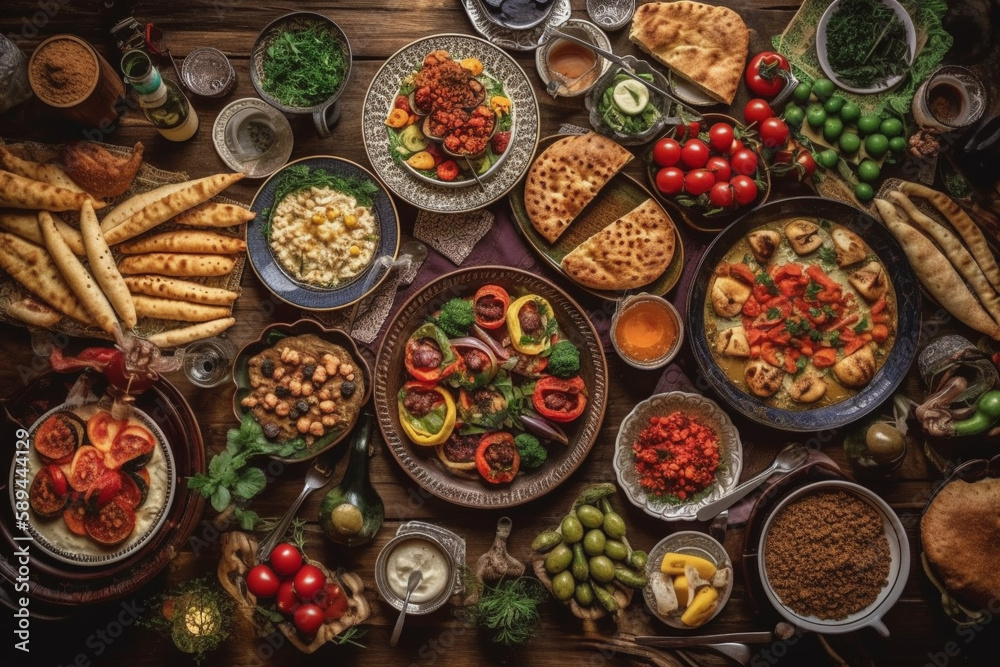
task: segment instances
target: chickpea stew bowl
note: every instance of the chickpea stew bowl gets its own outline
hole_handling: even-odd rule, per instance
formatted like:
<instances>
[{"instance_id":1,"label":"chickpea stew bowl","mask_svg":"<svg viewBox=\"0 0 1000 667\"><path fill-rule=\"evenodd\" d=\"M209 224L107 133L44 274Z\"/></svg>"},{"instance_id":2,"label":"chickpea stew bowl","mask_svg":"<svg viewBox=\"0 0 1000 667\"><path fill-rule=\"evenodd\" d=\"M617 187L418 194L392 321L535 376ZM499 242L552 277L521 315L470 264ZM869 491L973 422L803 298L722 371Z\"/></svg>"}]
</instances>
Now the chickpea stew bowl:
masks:
<instances>
[{"instance_id":1,"label":"chickpea stew bowl","mask_svg":"<svg viewBox=\"0 0 1000 667\"><path fill-rule=\"evenodd\" d=\"M257 341L250 343L241 350L234 363L233 378L236 388L233 401L234 412L241 421L251 415L269 441L286 445L283 451L271 458L291 463L309 460L333 447L349 434L357 420L361 407L368 401L372 384L370 368L353 341L344 331L326 328L312 320L304 319L292 324L274 324L264 329Z\"/></svg>"}]
</instances>

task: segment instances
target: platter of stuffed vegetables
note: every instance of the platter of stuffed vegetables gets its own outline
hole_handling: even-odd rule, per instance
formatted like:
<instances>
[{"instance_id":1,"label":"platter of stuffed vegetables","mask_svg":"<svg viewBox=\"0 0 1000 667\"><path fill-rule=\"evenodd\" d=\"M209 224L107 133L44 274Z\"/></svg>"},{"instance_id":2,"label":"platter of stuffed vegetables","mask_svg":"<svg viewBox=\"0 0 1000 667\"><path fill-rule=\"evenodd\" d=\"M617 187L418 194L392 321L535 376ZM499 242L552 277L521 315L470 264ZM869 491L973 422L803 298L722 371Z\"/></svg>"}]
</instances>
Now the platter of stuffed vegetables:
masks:
<instances>
[{"instance_id":1,"label":"platter of stuffed vegetables","mask_svg":"<svg viewBox=\"0 0 1000 667\"><path fill-rule=\"evenodd\" d=\"M376 362L375 398L381 431L393 457L415 482L432 494L450 502L469 507L506 507L528 502L555 488L581 464L596 440L607 403L607 364L597 333L582 309L564 291L537 275L508 267L486 266L455 271L430 283L405 304L390 324Z\"/></svg>"}]
</instances>

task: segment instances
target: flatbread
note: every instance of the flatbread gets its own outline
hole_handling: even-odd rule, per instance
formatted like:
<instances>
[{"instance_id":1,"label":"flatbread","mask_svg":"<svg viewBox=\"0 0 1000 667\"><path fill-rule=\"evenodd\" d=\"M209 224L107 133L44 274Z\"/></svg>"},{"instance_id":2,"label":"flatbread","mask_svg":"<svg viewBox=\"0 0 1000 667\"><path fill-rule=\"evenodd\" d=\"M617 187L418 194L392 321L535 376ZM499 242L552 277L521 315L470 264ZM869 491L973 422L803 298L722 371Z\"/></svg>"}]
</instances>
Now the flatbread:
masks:
<instances>
[{"instance_id":1,"label":"flatbread","mask_svg":"<svg viewBox=\"0 0 1000 667\"><path fill-rule=\"evenodd\" d=\"M536 230L551 243L555 242L570 224L612 178L634 158L630 152L609 138L591 132L584 135L576 135L559 140L542 152L531 166L525 183L524 198L526 212Z\"/></svg>"},{"instance_id":2,"label":"flatbread","mask_svg":"<svg viewBox=\"0 0 1000 667\"><path fill-rule=\"evenodd\" d=\"M664 272L674 255L676 238L674 225L669 217L653 199L648 199L637 207L593 235L564 257L561 264L564 271L579 284L596 289L615 290L631 289L650 283Z\"/></svg>"},{"instance_id":3,"label":"flatbread","mask_svg":"<svg viewBox=\"0 0 1000 667\"><path fill-rule=\"evenodd\" d=\"M925 556L947 590L970 608L979 609L993 604L1000 596L1000 551L996 548L1000 542L1000 521L997 509L1000 505L1000 478L985 478L972 483L961 480L952 481L942 487L928 507L921 521L921 540Z\"/></svg>"},{"instance_id":4,"label":"flatbread","mask_svg":"<svg viewBox=\"0 0 1000 667\"><path fill-rule=\"evenodd\" d=\"M677 2L648 3L640 5L633 16L629 39L664 65L714 99L729 105L735 97L748 53L749 31L738 13L729 8L682 0Z\"/></svg>"}]
</instances>

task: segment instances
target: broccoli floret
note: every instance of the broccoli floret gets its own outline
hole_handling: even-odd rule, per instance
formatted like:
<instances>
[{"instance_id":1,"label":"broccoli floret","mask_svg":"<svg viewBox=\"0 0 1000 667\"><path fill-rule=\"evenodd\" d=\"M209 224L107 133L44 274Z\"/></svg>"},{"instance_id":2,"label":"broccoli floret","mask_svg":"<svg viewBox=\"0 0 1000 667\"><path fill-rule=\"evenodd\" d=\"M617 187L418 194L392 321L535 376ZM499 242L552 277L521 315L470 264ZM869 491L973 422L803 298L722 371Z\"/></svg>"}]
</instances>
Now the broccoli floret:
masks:
<instances>
[{"instance_id":1,"label":"broccoli floret","mask_svg":"<svg viewBox=\"0 0 1000 667\"><path fill-rule=\"evenodd\" d=\"M548 364L545 370L550 374L560 378L568 378L577 375L580 369L580 351L570 341L562 340L553 345L548 356Z\"/></svg>"},{"instance_id":2,"label":"broccoli floret","mask_svg":"<svg viewBox=\"0 0 1000 667\"><path fill-rule=\"evenodd\" d=\"M527 469L534 469L539 467L544 464L547 458L547 451L541 444L537 437L528 433L521 433L515 437L515 445L520 458L520 466Z\"/></svg>"},{"instance_id":3,"label":"broccoli floret","mask_svg":"<svg viewBox=\"0 0 1000 667\"><path fill-rule=\"evenodd\" d=\"M470 327L475 321L475 314L472 302L459 298L454 298L444 304L437 319L437 324L446 334L450 338L456 338L468 335Z\"/></svg>"}]
</instances>

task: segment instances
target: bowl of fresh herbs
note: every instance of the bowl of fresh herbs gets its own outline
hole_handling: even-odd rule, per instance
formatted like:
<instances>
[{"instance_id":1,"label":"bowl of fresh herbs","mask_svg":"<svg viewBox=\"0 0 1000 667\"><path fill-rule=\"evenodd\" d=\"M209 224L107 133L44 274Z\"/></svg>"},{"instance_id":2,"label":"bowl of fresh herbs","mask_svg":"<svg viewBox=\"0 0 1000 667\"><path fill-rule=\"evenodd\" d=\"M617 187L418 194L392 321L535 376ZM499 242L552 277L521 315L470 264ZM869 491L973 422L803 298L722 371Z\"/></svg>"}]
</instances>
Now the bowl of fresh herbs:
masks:
<instances>
[{"instance_id":1,"label":"bowl of fresh herbs","mask_svg":"<svg viewBox=\"0 0 1000 667\"><path fill-rule=\"evenodd\" d=\"M895 0L834 0L822 16L817 26L816 37L817 58L825 75L839 87L846 91L861 94L880 93L895 87L907 76L916 54L916 34L912 20L906 10Z\"/></svg>"},{"instance_id":2,"label":"bowl of fresh herbs","mask_svg":"<svg viewBox=\"0 0 1000 667\"><path fill-rule=\"evenodd\" d=\"M639 78L629 76L623 72L623 67L611 67L604 72L587 94L585 104L590 113L590 123L596 131L624 145L639 145L647 142L661 131L671 114L671 102L648 86L643 81L665 90L669 87L664 75L650 66L648 62L626 55L621 63Z\"/></svg>"},{"instance_id":3,"label":"bowl of fresh herbs","mask_svg":"<svg viewBox=\"0 0 1000 667\"><path fill-rule=\"evenodd\" d=\"M351 70L351 49L346 35L336 23L321 14L309 12L294 12L280 17L269 24L259 33L250 54L251 81L260 98L287 114L311 114L318 134L322 138L330 137L330 127L340 119L339 98L346 86Z\"/></svg>"}]
</instances>

